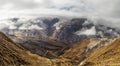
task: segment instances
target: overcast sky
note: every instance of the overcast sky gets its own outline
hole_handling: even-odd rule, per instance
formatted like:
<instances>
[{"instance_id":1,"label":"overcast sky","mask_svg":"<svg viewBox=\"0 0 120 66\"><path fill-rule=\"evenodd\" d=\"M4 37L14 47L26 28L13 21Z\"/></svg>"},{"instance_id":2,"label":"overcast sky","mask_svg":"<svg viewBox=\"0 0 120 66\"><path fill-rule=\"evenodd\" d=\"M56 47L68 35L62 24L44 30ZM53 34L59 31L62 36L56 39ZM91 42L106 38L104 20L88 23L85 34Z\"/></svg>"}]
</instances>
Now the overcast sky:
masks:
<instances>
[{"instance_id":1,"label":"overcast sky","mask_svg":"<svg viewBox=\"0 0 120 66\"><path fill-rule=\"evenodd\" d=\"M85 16L104 16L114 18L119 18L120 16L120 7L119 9L120 4L120 0L0 0L0 17L3 17L17 15L33 15L48 14L57 15L55 14L60 15L69 15L82 16L80 15Z\"/></svg>"}]
</instances>

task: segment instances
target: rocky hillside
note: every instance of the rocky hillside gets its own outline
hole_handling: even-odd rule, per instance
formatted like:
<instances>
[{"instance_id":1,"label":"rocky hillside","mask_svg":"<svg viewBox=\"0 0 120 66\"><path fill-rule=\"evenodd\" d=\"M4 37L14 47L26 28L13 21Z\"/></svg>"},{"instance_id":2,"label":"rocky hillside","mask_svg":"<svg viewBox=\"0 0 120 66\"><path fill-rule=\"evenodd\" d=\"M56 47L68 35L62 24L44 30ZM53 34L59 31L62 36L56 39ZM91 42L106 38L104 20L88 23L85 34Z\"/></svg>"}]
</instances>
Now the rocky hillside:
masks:
<instances>
[{"instance_id":1,"label":"rocky hillside","mask_svg":"<svg viewBox=\"0 0 120 66\"><path fill-rule=\"evenodd\" d=\"M32 53L29 51L25 49L20 45L15 43L9 38L4 34L0 32L0 59L1 57L0 62L0 66L22 66L20 65L25 66L101 66L105 65L112 66L119 66L120 64L119 64L120 62L119 57L120 59L119 52L120 54L119 48L120 50L119 46L120 40L119 38L91 38L83 40L75 44L71 45L68 49L64 50L63 49L64 53L62 55L58 55L60 56L53 59L46 58ZM48 56L52 57L51 55ZM60 43L59 47L61 45ZM54 43L53 44L54 46Z\"/></svg>"},{"instance_id":2,"label":"rocky hillside","mask_svg":"<svg viewBox=\"0 0 120 66\"><path fill-rule=\"evenodd\" d=\"M119 66L120 64L120 59L119 61L120 57L120 54L119 56L120 52L120 39L119 38L117 39L112 43L106 46L99 49L94 52L84 61L85 65L92 66L90 65L97 66L105 66L103 65L107 66L105 65L110 66Z\"/></svg>"},{"instance_id":3,"label":"rocky hillside","mask_svg":"<svg viewBox=\"0 0 120 66\"><path fill-rule=\"evenodd\" d=\"M70 18L52 17L48 17L44 18L40 17L38 18L32 18L28 19L22 18L13 18L0 21L1 23L5 23L5 22L9 23L9 26L6 27L1 30L2 31L6 34L15 42L21 45L27 50L32 51L30 52L35 53L41 56L43 56L49 58L56 58L65 53L63 52L71 47L69 46L72 46L72 44L74 44L81 41L81 40L91 38L114 38L119 37L120 33L118 29L116 28L109 27L105 25L99 24L94 24L94 22L92 22L92 20L85 18ZM87 50L89 50L88 48Z\"/></svg>"},{"instance_id":4,"label":"rocky hillside","mask_svg":"<svg viewBox=\"0 0 120 66\"><path fill-rule=\"evenodd\" d=\"M55 59L49 59L39 56L35 54L33 54L30 52L26 50L18 44L15 43L4 34L0 32L0 66L60 66L58 65L65 66L73 66L71 62L69 61L71 60L63 59L57 59L59 60Z\"/></svg>"},{"instance_id":5,"label":"rocky hillside","mask_svg":"<svg viewBox=\"0 0 120 66\"><path fill-rule=\"evenodd\" d=\"M0 33L0 38L1 58L2 58L0 62L1 62L2 65L7 66L4 64L18 66L18 65L45 66L51 66L49 65L55 66L59 66L57 65L64 66L73 66L84 65L82 66L89 65L98 65L96 64L103 65L109 63L109 64L116 63L118 62L116 61L117 62L112 61L113 59L110 59L111 61L108 60L111 57L116 57L119 53L118 49L117 49L118 46L119 48L119 39L117 39L120 35L119 29L106 26L107 25L99 24L95 24L90 20L86 18L61 18L55 17L57 18L36 18L30 19L18 18L14 18L0 21L1 23L5 23L6 22L10 24L6 27L5 27L1 30L0 31L2 31L6 34ZM115 52L116 56L112 56ZM104 57L106 61L103 62L103 61ZM99 58L101 60L98 62ZM9 36L10 38L6 37ZM116 47L116 49L114 49L115 47ZM10 60L12 61L7 61Z\"/></svg>"},{"instance_id":6,"label":"rocky hillside","mask_svg":"<svg viewBox=\"0 0 120 66\"><path fill-rule=\"evenodd\" d=\"M88 39L82 40L82 41L77 43L72 46L71 47L68 51L67 49L64 54L60 56L66 58L67 58L73 61L74 64L77 65L80 63L81 63L85 60L94 52L99 49L108 45L116 40L117 39L113 39L101 38L95 39L97 38L90 38L92 39Z\"/></svg>"}]
</instances>

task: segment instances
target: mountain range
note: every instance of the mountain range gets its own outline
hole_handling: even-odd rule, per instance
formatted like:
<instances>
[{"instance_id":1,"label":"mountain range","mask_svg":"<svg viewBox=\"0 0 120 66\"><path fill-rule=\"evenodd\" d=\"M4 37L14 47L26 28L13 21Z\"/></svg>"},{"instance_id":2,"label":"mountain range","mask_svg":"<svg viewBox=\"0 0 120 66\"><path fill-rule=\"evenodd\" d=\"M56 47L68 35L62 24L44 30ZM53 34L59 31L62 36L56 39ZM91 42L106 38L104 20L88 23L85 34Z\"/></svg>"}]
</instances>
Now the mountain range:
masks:
<instances>
[{"instance_id":1,"label":"mountain range","mask_svg":"<svg viewBox=\"0 0 120 66\"><path fill-rule=\"evenodd\" d=\"M40 17L36 18L29 19L23 18L13 18L2 20L1 19L1 23L9 22L8 23L8 25L0 30L2 31L0 34L1 39L0 40L0 46L2 50L0 51L2 60L1 59L1 64L5 65L3 66L10 65L17 66L21 65L34 66L98 66L109 65L107 66L115 65L119 65L119 40L120 33L119 28L116 28L104 25L105 24L96 24L91 20L87 18L72 18L54 17ZM10 60L12 61L7 61ZM36 59L36 63L35 61Z\"/></svg>"}]
</instances>

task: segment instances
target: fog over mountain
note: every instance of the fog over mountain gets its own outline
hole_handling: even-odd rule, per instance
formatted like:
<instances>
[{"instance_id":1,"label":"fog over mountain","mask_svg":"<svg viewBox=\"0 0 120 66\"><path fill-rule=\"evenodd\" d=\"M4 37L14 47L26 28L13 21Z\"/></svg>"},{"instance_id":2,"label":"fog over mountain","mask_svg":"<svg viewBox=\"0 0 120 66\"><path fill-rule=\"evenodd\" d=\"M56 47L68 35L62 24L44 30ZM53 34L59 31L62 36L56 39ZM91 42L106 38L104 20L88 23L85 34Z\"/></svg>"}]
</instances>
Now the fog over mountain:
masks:
<instances>
[{"instance_id":1,"label":"fog over mountain","mask_svg":"<svg viewBox=\"0 0 120 66\"><path fill-rule=\"evenodd\" d=\"M20 1L16 0L0 0L0 19L17 17L23 17L27 18L28 16L28 18L32 17L49 16L51 17L56 16L62 16L69 17L67 16L76 17L86 17L90 19L94 22L96 23L100 23L115 27L119 27L120 23L119 24L120 18L119 20L120 16L120 13L119 15L120 10L119 5L120 1L118 0L18 0ZM0 29L1 29L6 26L7 28L9 24L10 25L11 25L10 22L4 23L6 22L0 22L0 27L1 25Z\"/></svg>"},{"instance_id":2,"label":"fog over mountain","mask_svg":"<svg viewBox=\"0 0 120 66\"><path fill-rule=\"evenodd\" d=\"M75 17L61 16L56 16L50 15L52 16L44 16L46 15L39 17L21 17L13 18L1 19L0 22L0 30L5 29L21 29L19 30L24 29L22 30L26 29L30 29L28 30L32 29L36 29L41 30L48 29L46 27L46 23L45 25L44 20L48 20L48 22L53 19L56 18L60 19L59 20L58 23L53 23L54 25L52 26L57 28L55 29L60 29L56 27L63 27L58 25L63 22L63 23L66 22L70 22L71 19L78 18L84 18L82 17ZM100 25L98 24L102 25L106 25L104 26L115 28L120 29L120 25L119 27L120 24L119 19L112 19L114 18L110 19L104 18L99 17L101 18L95 17L96 18L84 17L87 18L88 22L92 23L96 25Z\"/></svg>"}]
</instances>

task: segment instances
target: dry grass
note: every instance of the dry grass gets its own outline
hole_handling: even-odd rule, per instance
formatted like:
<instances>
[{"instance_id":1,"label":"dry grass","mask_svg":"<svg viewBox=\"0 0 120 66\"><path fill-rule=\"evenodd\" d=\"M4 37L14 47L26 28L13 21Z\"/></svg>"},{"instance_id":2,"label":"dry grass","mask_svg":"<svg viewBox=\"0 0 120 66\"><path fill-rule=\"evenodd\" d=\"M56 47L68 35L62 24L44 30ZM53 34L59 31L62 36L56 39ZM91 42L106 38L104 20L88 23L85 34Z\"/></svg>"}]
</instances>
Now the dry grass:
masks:
<instances>
[{"instance_id":1,"label":"dry grass","mask_svg":"<svg viewBox=\"0 0 120 66\"><path fill-rule=\"evenodd\" d=\"M78 65L81 61L83 62L83 66L120 66L120 39L115 40L114 42L108 45L103 47L96 50L93 51L95 52L91 52L87 57L84 55L86 50L87 46L91 45L91 43L93 44L99 41L99 39L91 38L93 39L86 39L72 46L71 47L68 51L67 49L64 54L59 57L61 58L54 59L50 59L43 57L40 56L32 53L31 52L26 50L22 47L19 45L15 43L9 38L4 34L0 32L0 66L78 66Z\"/></svg>"},{"instance_id":2,"label":"dry grass","mask_svg":"<svg viewBox=\"0 0 120 66\"><path fill-rule=\"evenodd\" d=\"M31 52L26 50L19 45L15 43L9 38L4 34L2 33L0 33L0 66L73 66L70 60L64 59L65 58L57 59L50 59L36 55L37 54L32 54Z\"/></svg>"},{"instance_id":3,"label":"dry grass","mask_svg":"<svg viewBox=\"0 0 120 66\"><path fill-rule=\"evenodd\" d=\"M63 57L71 60L74 65L78 65L80 62L86 58L85 53L86 49L89 44L94 43L98 41L99 41L99 39L91 38L93 39L88 39L82 40L82 41L77 43L72 46L71 47L70 49L65 51L65 53L60 57Z\"/></svg>"},{"instance_id":4,"label":"dry grass","mask_svg":"<svg viewBox=\"0 0 120 66\"><path fill-rule=\"evenodd\" d=\"M94 64L93 66L120 66L120 39L115 40L114 42L107 46L101 48L97 50L89 56L86 60L86 62L88 62Z\"/></svg>"}]
</instances>

